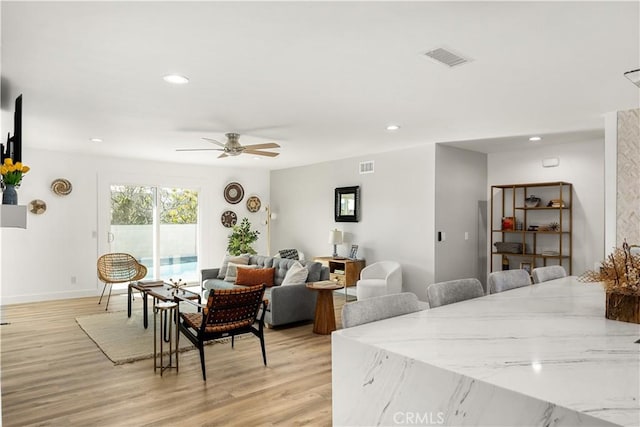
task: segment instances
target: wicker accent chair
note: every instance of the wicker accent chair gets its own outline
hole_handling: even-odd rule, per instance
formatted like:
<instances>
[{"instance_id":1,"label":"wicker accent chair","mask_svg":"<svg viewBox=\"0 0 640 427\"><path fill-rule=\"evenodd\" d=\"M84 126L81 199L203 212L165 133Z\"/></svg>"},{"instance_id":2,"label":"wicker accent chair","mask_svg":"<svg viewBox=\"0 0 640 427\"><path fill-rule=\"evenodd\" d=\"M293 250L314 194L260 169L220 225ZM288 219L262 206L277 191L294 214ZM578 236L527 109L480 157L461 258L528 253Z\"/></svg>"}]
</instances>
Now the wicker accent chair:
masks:
<instances>
[{"instance_id":1,"label":"wicker accent chair","mask_svg":"<svg viewBox=\"0 0 640 427\"><path fill-rule=\"evenodd\" d=\"M126 283L143 279L147 273L147 268L136 260L132 255L125 253L110 253L100 256L97 262L97 272L99 280L105 283L103 289L99 302L100 305L106 289L109 285L109 292L105 310L107 310L111 294L112 284L117 283Z\"/></svg>"},{"instance_id":2,"label":"wicker accent chair","mask_svg":"<svg viewBox=\"0 0 640 427\"><path fill-rule=\"evenodd\" d=\"M204 346L206 342L215 339L231 336L231 344L233 349L235 336L240 334L251 333L257 336L260 340L264 365L267 365L264 337L264 318L268 301L263 299L266 285L262 284L248 287L228 289L214 289L210 291L206 305L199 304L193 301L176 296L180 303L187 303L203 309L201 313L179 312L179 331L199 349L203 380L206 381L206 370L204 356ZM257 328L253 325L258 322Z\"/></svg>"}]
</instances>

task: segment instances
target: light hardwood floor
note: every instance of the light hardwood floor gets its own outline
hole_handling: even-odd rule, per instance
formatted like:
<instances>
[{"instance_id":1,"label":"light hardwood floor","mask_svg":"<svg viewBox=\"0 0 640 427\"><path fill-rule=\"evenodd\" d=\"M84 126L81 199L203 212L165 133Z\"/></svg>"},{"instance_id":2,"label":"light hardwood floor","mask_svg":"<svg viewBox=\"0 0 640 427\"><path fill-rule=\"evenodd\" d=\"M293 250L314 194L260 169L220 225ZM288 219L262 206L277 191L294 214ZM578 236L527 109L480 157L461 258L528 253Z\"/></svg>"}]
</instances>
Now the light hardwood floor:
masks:
<instances>
[{"instance_id":1,"label":"light hardwood floor","mask_svg":"<svg viewBox=\"0 0 640 427\"><path fill-rule=\"evenodd\" d=\"M268 367L262 364L259 342L254 336L236 341L233 351L229 345L215 345L206 349L207 381L202 380L198 351L191 351L180 354L180 372L167 371L163 377L153 372L153 358L115 367L80 328L74 320L78 316L104 312L104 305L97 305L97 297L4 306L1 321L10 323L0 327L1 350L2 425L6 427L32 425L49 426L140 426L144 425L191 426L206 425L211 426L298 425L331 426L331 337L313 334L311 323L265 330ZM126 310L126 296L113 296L108 311ZM338 329L344 296L337 294L334 299ZM135 304L142 305L137 298Z\"/></svg>"}]
</instances>

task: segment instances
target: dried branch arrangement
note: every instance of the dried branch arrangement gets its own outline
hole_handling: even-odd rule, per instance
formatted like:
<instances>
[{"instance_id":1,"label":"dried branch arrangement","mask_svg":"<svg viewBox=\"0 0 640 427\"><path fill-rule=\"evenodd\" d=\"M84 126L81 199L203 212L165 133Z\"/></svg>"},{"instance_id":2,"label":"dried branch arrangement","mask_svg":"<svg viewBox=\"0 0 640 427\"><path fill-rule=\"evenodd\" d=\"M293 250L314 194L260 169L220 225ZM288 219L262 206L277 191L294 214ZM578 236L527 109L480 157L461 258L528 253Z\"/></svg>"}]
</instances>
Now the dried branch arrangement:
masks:
<instances>
[{"instance_id":1,"label":"dried branch arrangement","mask_svg":"<svg viewBox=\"0 0 640 427\"><path fill-rule=\"evenodd\" d=\"M607 293L614 293L626 295L640 296L640 254L632 254L629 245L625 240L621 248L615 248L613 253L609 255L607 259L602 262L602 266L599 271L586 271L579 279L580 281L587 282L603 282Z\"/></svg>"}]
</instances>

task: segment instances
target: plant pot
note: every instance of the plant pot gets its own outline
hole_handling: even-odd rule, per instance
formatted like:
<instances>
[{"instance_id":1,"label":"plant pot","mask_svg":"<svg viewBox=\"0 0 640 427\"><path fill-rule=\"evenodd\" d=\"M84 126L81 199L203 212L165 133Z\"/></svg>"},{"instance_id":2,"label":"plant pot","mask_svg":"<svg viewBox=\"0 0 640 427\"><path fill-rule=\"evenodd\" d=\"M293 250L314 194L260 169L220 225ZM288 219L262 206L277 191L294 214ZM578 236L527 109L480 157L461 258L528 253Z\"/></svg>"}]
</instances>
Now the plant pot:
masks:
<instances>
[{"instance_id":1,"label":"plant pot","mask_svg":"<svg viewBox=\"0 0 640 427\"><path fill-rule=\"evenodd\" d=\"M615 320L633 323L640 324L640 296L606 292L606 310L605 315L607 319Z\"/></svg>"},{"instance_id":2,"label":"plant pot","mask_svg":"<svg viewBox=\"0 0 640 427\"><path fill-rule=\"evenodd\" d=\"M18 198L17 191L15 187L15 185L11 185L5 184L5 187L3 191L2 198L2 204L9 205L17 205L18 203Z\"/></svg>"}]
</instances>

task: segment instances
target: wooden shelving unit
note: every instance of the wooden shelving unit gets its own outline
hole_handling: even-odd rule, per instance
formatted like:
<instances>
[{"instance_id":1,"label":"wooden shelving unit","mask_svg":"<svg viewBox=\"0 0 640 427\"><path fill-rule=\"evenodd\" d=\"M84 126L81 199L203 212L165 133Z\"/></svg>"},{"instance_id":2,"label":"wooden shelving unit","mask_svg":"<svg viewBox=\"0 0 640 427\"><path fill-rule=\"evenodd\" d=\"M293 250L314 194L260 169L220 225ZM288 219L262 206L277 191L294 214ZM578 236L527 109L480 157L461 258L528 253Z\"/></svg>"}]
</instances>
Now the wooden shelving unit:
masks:
<instances>
[{"instance_id":1,"label":"wooden shelving unit","mask_svg":"<svg viewBox=\"0 0 640 427\"><path fill-rule=\"evenodd\" d=\"M491 254L490 271L500 270L505 257L511 269L520 268L521 263L529 263L532 268L555 264L564 266L568 273L572 275L572 220L573 192L571 183L560 181L554 182L502 185L492 185L491 190ZM499 252L495 246L496 242L521 243L521 252ZM541 198L540 205L533 207L527 206L526 201L531 195ZM503 229L503 218L512 218L513 229ZM563 203L548 206L550 200L559 200ZM553 222L557 225L554 229L547 229ZM541 230L532 230L531 226L538 226Z\"/></svg>"}]
</instances>

